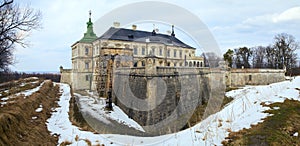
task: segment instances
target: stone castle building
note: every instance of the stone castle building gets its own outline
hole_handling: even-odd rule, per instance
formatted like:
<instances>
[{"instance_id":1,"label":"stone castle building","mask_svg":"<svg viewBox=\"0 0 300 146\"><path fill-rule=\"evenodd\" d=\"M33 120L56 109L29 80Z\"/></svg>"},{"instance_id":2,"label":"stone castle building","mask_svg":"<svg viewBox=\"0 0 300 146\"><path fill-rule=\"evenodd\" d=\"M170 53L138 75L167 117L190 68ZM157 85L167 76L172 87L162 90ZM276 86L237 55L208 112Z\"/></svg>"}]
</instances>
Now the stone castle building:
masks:
<instances>
[{"instance_id":1,"label":"stone castle building","mask_svg":"<svg viewBox=\"0 0 300 146\"><path fill-rule=\"evenodd\" d=\"M105 61L115 56L127 56L127 61L123 61L114 63L114 66L130 67L145 67L147 58L152 58L153 60L152 64L157 67L161 66L162 67L166 66L171 67L195 67L197 68L204 67L204 61L203 57L197 56L195 54L196 48L191 47L175 37L174 27L173 25L171 34L163 34L159 33L155 30L151 31L147 31L137 30L137 26L133 24L132 29L120 28L120 23L114 21L113 27L109 28L102 36L98 37L93 31L93 24L91 20L91 14L87 23L87 30L82 39L76 42L71 46L72 50L72 69L65 69L61 66L60 68L62 75L61 82L69 83L76 90L88 89L93 90L97 89L96 80L98 79L100 66L106 66Z\"/></svg>"},{"instance_id":2,"label":"stone castle building","mask_svg":"<svg viewBox=\"0 0 300 146\"><path fill-rule=\"evenodd\" d=\"M121 67L135 70L135 73L149 73L149 70L145 69L150 63L154 69L170 68L169 71L173 68L184 70L193 69L204 69L204 58L195 55L196 48L191 47L175 37L174 26L172 26L172 32L169 34L161 34L154 30L152 31L147 31L137 30L137 26L133 24L132 29L120 28L120 23L116 22L103 34L99 37L93 32L93 24L90 15L87 25L87 30L82 38L71 46L72 52L72 69L65 69L60 66L61 76L61 82L70 84L74 90L83 90L87 89L92 90L104 90L97 93L102 92L104 93L99 95L105 95L109 88L111 89L112 80L111 69ZM225 77L227 87L237 87L247 85L261 85L268 84L284 80L284 76L285 70L281 69L235 69L227 68ZM115 62L110 61L115 59ZM165 74L170 74L166 72Z\"/></svg>"},{"instance_id":3,"label":"stone castle building","mask_svg":"<svg viewBox=\"0 0 300 146\"><path fill-rule=\"evenodd\" d=\"M238 87L248 85L263 85L285 80L285 70L269 69L235 69L227 68L225 62L220 62L218 68L212 68L204 67L204 58L195 55L196 49L188 45L176 38L173 25L171 34L162 34L155 31L145 31L137 30L135 24L131 29L119 28L120 24L116 23L103 34L99 38L93 31L93 24L90 17L87 26L87 30L82 39L76 42L71 46L72 50L72 69L64 69L60 66L61 76L61 82L70 84L74 90L84 90L88 89L98 92L99 96L108 98L109 103L114 103L118 106L131 118L140 124L148 132L152 134L163 134L177 131L181 128L178 124L186 124L188 119L185 117L191 117L195 108L200 105L207 103L211 96L217 99L223 99L226 87ZM171 116L177 121L169 123L170 122L163 123L164 119ZM150 105L155 105L159 103L154 109ZM139 110L141 107L146 110Z\"/></svg>"}]
</instances>

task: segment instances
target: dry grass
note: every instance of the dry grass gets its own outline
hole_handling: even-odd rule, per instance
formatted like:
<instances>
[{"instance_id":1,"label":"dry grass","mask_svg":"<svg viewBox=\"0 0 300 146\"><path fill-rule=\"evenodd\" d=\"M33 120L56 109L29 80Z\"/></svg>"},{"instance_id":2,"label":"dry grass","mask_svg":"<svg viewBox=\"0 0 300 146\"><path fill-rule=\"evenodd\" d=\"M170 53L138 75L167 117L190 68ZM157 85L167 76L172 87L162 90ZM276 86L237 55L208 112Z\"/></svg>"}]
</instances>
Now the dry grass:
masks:
<instances>
[{"instance_id":1,"label":"dry grass","mask_svg":"<svg viewBox=\"0 0 300 146\"><path fill-rule=\"evenodd\" d=\"M0 145L57 145L58 138L50 135L46 125L46 121L51 115L51 108L57 106L56 102L58 99L59 86L54 87L52 81L46 81L39 91L38 91L25 99L23 98L15 98L15 104L5 106L1 108L0 115ZM34 111L39 107L40 104L43 105L43 110L38 113ZM33 120L32 117L37 117L37 119Z\"/></svg>"},{"instance_id":2,"label":"dry grass","mask_svg":"<svg viewBox=\"0 0 300 146\"><path fill-rule=\"evenodd\" d=\"M92 144L90 140L86 139L84 141L86 142L88 146L92 146Z\"/></svg>"},{"instance_id":3,"label":"dry grass","mask_svg":"<svg viewBox=\"0 0 300 146\"><path fill-rule=\"evenodd\" d=\"M39 79L31 78L27 78L29 79L20 79L15 81L5 82L7 83L2 83L0 87L1 95L0 97L6 97L17 93L23 91L27 90L32 89L40 85L43 80ZM4 90L8 90L8 92L4 92Z\"/></svg>"},{"instance_id":4,"label":"dry grass","mask_svg":"<svg viewBox=\"0 0 300 146\"><path fill-rule=\"evenodd\" d=\"M260 123L256 125L252 125L250 129L244 129L240 131L230 133L226 140L221 143L224 145L300 145L300 140L299 136L293 136L293 134L297 132L300 133L300 101L290 100L286 99L283 103L275 103L267 106L272 107L281 107L277 110L269 110L265 112L269 113L274 115L266 118L265 118L263 123ZM268 105L262 104L266 106Z\"/></svg>"},{"instance_id":5,"label":"dry grass","mask_svg":"<svg viewBox=\"0 0 300 146\"><path fill-rule=\"evenodd\" d=\"M73 143L69 141L65 141L61 143L60 146L64 146L71 145Z\"/></svg>"},{"instance_id":6,"label":"dry grass","mask_svg":"<svg viewBox=\"0 0 300 146\"><path fill-rule=\"evenodd\" d=\"M205 104L198 106L195 110L193 114L189 120L187 124L184 128L184 129L187 128L191 127L200 122L202 119L207 106L207 103L203 103ZM233 98L227 97L225 96L222 102L221 108L219 109L221 109L227 104L233 100ZM219 126L222 126L221 122Z\"/></svg>"}]
</instances>

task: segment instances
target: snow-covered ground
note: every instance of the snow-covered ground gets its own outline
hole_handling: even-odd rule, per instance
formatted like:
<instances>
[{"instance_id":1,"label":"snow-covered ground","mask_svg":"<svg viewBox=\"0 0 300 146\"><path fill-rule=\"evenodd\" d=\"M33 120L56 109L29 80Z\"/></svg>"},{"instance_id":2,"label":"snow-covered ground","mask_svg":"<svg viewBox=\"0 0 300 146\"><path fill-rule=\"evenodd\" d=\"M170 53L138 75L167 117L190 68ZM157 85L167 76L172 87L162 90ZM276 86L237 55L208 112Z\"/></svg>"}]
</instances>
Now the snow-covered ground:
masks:
<instances>
[{"instance_id":1,"label":"snow-covered ground","mask_svg":"<svg viewBox=\"0 0 300 146\"><path fill-rule=\"evenodd\" d=\"M88 113L97 119L107 124L111 124L109 120L113 120L118 122L119 123L136 129L144 132L144 129L138 123L131 119L117 106L116 107L113 103L113 111L107 112L109 111L105 111L106 102L104 98L95 98L88 96L84 96L77 93L75 93L73 94L79 97L79 99L80 107L82 112L86 112Z\"/></svg>"},{"instance_id":2,"label":"snow-covered ground","mask_svg":"<svg viewBox=\"0 0 300 146\"><path fill-rule=\"evenodd\" d=\"M59 143L66 141L72 142L72 145L86 145L84 140L87 139L92 142L93 145L99 144L112 145L221 145L221 143L229 133L231 131L238 131L244 128L250 128L250 126L263 121L262 119L270 115L262 112L269 109L268 107L263 107L260 103L270 104L276 102L283 102L286 98L300 101L299 91L294 88L300 88L300 77L296 77L295 79L291 80L264 86L248 86L241 89L228 92L226 95L235 99L219 112L210 116L193 127L177 133L153 137L140 137L123 135L109 134L95 134L91 132L82 131L77 127L72 125L68 118L70 94L70 89L68 85L64 84L60 84L62 94L58 103L61 106L55 110L58 112L53 113L47 124L49 130L53 134L55 133L59 135ZM298 135L298 133L294 135Z\"/></svg>"}]
</instances>

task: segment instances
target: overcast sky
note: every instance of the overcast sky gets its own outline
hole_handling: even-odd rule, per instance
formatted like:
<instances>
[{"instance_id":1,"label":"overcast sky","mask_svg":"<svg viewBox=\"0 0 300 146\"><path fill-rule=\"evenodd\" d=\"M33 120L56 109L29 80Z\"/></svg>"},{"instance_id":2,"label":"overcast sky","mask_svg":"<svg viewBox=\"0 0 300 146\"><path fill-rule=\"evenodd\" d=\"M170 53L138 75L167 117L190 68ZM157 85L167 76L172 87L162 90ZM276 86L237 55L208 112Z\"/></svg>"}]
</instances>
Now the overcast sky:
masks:
<instances>
[{"instance_id":1,"label":"overcast sky","mask_svg":"<svg viewBox=\"0 0 300 146\"><path fill-rule=\"evenodd\" d=\"M212 33L222 52L225 52L227 49L245 46L250 47L261 45L265 46L271 44L275 35L279 33L287 33L293 35L300 42L300 4L299 0L291 0L287 1L281 0L242 0L214 0L210 1L206 0L169 0L167 1L160 1L176 5L185 9L196 15L208 28ZM27 48L18 47L15 51L16 64L11 68L16 71L59 71L59 66L66 68L71 68L71 45L82 38L83 34L86 30L86 23L88 19L88 11L92 10L92 20L95 21L110 12L122 6L141 1L127 0L53 0L49 1L43 0L17 0L16 2L22 5L30 4L31 7L42 12L42 29L32 32L30 36L27 40L31 45ZM161 33L164 33L166 28L157 24ZM152 12L154 16L158 16L160 12L156 10ZM187 38L176 35L185 42L190 42L190 40L184 40ZM137 13L144 10L136 8ZM138 26L138 29L147 28ZM114 21L118 21L117 17ZM102 34L96 34L99 36Z\"/></svg>"}]
</instances>

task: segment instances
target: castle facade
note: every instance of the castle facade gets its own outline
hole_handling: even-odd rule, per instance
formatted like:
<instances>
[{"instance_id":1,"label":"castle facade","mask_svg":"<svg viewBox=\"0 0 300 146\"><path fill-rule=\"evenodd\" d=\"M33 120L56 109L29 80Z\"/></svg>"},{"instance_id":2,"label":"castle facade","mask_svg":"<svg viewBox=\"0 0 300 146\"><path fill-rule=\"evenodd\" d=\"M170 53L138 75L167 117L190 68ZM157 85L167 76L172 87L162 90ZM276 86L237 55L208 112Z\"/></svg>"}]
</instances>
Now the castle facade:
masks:
<instances>
[{"instance_id":1,"label":"castle facade","mask_svg":"<svg viewBox=\"0 0 300 146\"><path fill-rule=\"evenodd\" d=\"M107 72L109 62L107 61L113 57L123 58L113 63L113 67L144 67L147 63L147 58L152 58L153 62L151 62L153 66L162 67L186 67L199 68L204 67L204 61L203 57L197 56L195 54L196 48L190 46L175 37L174 26L172 26L172 32L169 34L162 34L157 32L156 30L150 31L137 30L137 26L133 25L131 29L121 28L119 23L115 22L112 27L99 37L93 32L93 24L90 17L87 23L87 30L82 39L76 42L71 46L72 52L72 69L65 69L60 67L62 77L61 78L61 82L69 83L76 90L82 90L87 89L92 90L96 90L97 86L97 80L102 80L103 84L107 78ZM107 69L101 73L101 68L103 71L103 68ZM122 56L126 56L125 60Z\"/></svg>"}]
</instances>

